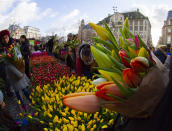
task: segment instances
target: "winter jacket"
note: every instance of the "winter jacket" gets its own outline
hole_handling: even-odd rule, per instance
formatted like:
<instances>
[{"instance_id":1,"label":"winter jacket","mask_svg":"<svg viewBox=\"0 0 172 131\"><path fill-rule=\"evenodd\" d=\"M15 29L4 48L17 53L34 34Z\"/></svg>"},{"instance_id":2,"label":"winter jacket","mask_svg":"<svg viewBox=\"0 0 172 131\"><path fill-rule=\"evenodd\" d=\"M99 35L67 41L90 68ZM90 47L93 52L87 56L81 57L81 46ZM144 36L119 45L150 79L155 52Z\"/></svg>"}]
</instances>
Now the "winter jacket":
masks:
<instances>
[{"instance_id":1,"label":"winter jacket","mask_svg":"<svg viewBox=\"0 0 172 131\"><path fill-rule=\"evenodd\" d=\"M28 57L30 54L29 46L30 46L29 42L27 41L23 43L21 43L20 50L23 57L24 58Z\"/></svg>"},{"instance_id":2,"label":"winter jacket","mask_svg":"<svg viewBox=\"0 0 172 131\"><path fill-rule=\"evenodd\" d=\"M164 52L159 49L157 49L154 53L157 58L164 64L167 57L167 56Z\"/></svg>"}]
</instances>

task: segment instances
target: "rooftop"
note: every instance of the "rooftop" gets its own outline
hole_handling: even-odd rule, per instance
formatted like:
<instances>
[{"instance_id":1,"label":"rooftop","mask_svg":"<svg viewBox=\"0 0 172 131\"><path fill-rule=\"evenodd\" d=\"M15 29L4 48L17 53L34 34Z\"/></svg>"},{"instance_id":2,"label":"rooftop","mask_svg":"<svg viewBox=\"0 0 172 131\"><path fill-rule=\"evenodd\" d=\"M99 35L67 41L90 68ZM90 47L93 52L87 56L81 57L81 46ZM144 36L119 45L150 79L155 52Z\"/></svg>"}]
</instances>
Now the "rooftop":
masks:
<instances>
[{"instance_id":1,"label":"rooftop","mask_svg":"<svg viewBox=\"0 0 172 131\"><path fill-rule=\"evenodd\" d=\"M148 17L144 16L141 12L140 13L139 10L135 11L121 13L119 13L124 15L124 18L127 18L128 16L128 19L148 19ZM111 15L110 15L97 23L99 24L103 24L104 21L107 23L111 22L110 21L111 16L115 15L113 14Z\"/></svg>"}]
</instances>

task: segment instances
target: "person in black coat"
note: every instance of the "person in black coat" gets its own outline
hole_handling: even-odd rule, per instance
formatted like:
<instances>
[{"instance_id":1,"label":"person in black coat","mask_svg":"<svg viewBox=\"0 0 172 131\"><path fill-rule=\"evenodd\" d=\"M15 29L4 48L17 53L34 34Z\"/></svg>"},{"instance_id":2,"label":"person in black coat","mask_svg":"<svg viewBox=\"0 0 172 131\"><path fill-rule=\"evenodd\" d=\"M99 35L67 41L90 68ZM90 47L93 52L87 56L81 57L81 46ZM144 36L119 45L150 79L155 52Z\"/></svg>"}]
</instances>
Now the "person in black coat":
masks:
<instances>
[{"instance_id":1,"label":"person in black coat","mask_svg":"<svg viewBox=\"0 0 172 131\"><path fill-rule=\"evenodd\" d=\"M29 46L30 46L29 42L26 37L27 36L23 35L20 37L20 44L21 46L20 47L21 53L24 59L25 63L25 73L30 79L30 75L28 74L30 74L29 67L29 61L30 51Z\"/></svg>"},{"instance_id":2,"label":"person in black coat","mask_svg":"<svg viewBox=\"0 0 172 131\"><path fill-rule=\"evenodd\" d=\"M161 45L155 52L154 50L154 55L164 64L167 57L166 53L167 49L168 48L164 45Z\"/></svg>"}]
</instances>

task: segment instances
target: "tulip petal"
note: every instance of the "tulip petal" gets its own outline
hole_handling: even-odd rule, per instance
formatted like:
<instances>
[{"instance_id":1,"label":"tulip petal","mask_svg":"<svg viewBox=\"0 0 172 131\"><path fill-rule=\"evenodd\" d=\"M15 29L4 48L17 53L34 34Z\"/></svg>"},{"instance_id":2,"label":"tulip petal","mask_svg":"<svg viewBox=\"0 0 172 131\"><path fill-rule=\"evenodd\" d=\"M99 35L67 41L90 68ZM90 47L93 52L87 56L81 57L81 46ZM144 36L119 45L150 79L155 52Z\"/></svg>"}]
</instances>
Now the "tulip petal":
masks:
<instances>
[{"instance_id":1,"label":"tulip petal","mask_svg":"<svg viewBox=\"0 0 172 131\"><path fill-rule=\"evenodd\" d=\"M107 81L107 80L103 78L99 78L94 80L93 79L92 84L97 85L101 84Z\"/></svg>"},{"instance_id":2,"label":"tulip petal","mask_svg":"<svg viewBox=\"0 0 172 131\"><path fill-rule=\"evenodd\" d=\"M133 60L131 60L130 64L132 68L135 72L139 72L138 73L147 71L147 70L149 67L149 61L144 57L138 57L134 58Z\"/></svg>"},{"instance_id":3,"label":"tulip petal","mask_svg":"<svg viewBox=\"0 0 172 131\"><path fill-rule=\"evenodd\" d=\"M110 68L111 67L113 63L112 62L105 53L96 48L92 46L91 45L91 50L92 54L96 61L99 66L99 67L103 67Z\"/></svg>"},{"instance_id":4,"label":"tulip petal","mask_svg":"<svg viewBox=\"0 0 172 131\"><path fill-rule=\"evenodd\" d=\"M105 41L110 40L110 37L108 31L104 28L100 26L93 23L89 23L89 24L92 28L98 35L101 39Z\"/></svg>"},{"instance_id":5,"label":"tulip petal","mask_svg":"<svg viewBox=\"0 0 172 131\"><path fill-rule=\"evenodd\" d=\"M112 81L112 78L111 77L115 78L116 80L121 81L122 79L121 75L117 74L119 73L105 71L103 70L98 70L101 75L106 79L109 81Z\"/></svg>"},{"instance_id":6,"label":"tulip petal","mask_svg":"<svg viewBox=\"0 0 172 131\"><path fill-rule=\"evenodd\" d=\"M64 104L70 108L74 109L78 111L89 113L94 113L98 111L99 111L101 105L100 100L98 97L91 93L72 93L74 94L70 94L64 97L63 100Z\"/></svg>"},{"instance_id":7,"label":"tulip petal","mask_svg":"<svg viewBox=\"0 0 172 131\"><path fill-rule=\"evenodd\" d=\"M126 84L130 87L135 88L137 88L141 81L141 77L132 69L131 68L127 68L123 70L123 79Z\"/></svg>"}]
</instances>

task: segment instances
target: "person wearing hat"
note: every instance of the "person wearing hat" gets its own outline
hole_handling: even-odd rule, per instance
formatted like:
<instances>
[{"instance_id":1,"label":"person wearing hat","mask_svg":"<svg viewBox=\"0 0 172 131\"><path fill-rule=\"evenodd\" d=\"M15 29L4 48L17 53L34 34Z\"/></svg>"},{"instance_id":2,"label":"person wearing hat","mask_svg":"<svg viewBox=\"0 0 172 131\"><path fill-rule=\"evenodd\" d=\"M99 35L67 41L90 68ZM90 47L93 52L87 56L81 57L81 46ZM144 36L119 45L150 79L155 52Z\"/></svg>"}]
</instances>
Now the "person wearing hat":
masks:
<instances>
[{"instance_id":1,"label":"person wearing hat","mask_svg":"<svg viewBox=\"0 0 172 131\"><path fill-rule=\"evenodd\" d=\"M154 53L157 58L164 64L167 57L166 53L167 49L167 46L165 45L160 45L156 51Z\"/></svg>"},{"instance_id":2,"label":"person wearing hat","mask_svg":"<svg viewBox=\"0 0 172 131\"><path fill-rule=\"evenodd\" d=\"M0 60L1 58L1 54L5 52L5 51L4 47L8 47L12 44L13 40L14 39L10 38L10 34L8 30L3 30L1 31L0 32ZM7 78L6 75L5 71L6 63L5 61L0 61L0 77L4 80L5 84L5 90L8 96L13 96L13 94L10 89L10 86L6 79Z\"/></svg>"}]
</instances>

